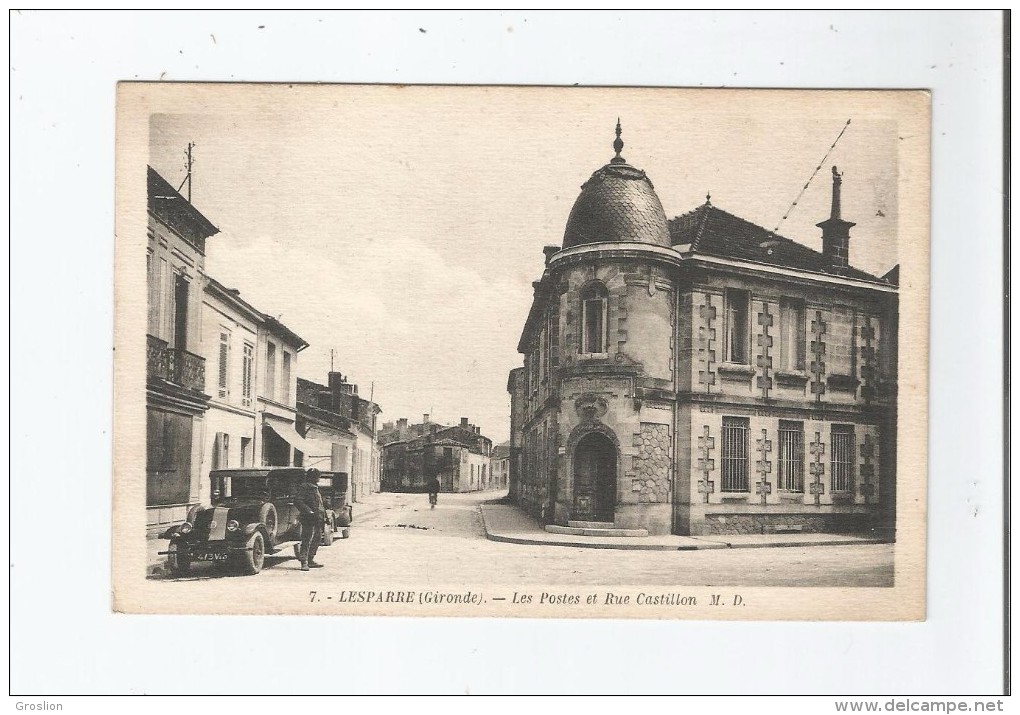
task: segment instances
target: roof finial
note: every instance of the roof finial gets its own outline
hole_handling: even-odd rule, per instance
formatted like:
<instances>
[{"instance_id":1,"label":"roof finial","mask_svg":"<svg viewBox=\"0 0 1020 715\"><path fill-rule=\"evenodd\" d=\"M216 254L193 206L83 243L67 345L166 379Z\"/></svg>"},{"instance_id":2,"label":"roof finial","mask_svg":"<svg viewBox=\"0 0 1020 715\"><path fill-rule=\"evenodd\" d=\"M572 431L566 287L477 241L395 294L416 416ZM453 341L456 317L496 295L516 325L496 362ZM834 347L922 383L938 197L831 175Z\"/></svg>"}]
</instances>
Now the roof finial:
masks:
<instances>
[{"instance_id":1,"label":"roof finial","mask_svg":"<svg viewBox=\"0 0 1020 715\"><path fill-rule=\"evenodd\" d=\"M706 203L707 205L711 205L711 197L710 192L707 192L706 195Z\"/></svg>"},{"instance_id":2,"label":"roof finial","mask_svg":"<svg viewBox=\"0 0 1020 715\"><path fill-rule=\"evenodd\" d=\"M616 153L615 157L611 159L611 163L615 164L620 163L624 163L627 161L620 155L624 146L624 143L621 137L622 130L619 116L618 119L615 130L616 136L613 146Z\"/></svg>"},{"instance_id":3,"label":"roof finial","mask_svg":"<svg viewBox=\"0 0 1020 715\"><path fill-rule=\"evenodd\" d=\"M830 217L831 219L841 219L841 192L842 174L838 172L837 167L833 164L832 169L833 180L832 199Z\"/></svg>"}]
</instances>

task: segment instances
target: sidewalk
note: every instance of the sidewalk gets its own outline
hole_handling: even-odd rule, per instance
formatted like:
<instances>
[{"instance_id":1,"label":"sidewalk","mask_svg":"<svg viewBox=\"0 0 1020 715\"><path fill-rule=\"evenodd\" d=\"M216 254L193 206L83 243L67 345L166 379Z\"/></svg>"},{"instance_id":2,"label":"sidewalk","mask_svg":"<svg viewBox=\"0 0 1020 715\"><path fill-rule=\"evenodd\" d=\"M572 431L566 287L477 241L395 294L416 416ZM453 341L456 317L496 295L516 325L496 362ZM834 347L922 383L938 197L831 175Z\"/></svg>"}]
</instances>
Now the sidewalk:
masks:
<instances>
[{"instance_id":1,"label":"sidewalk","mask_svg":"<svg viewBox=\"0 0 1020 715\"><path fill-rule=\"evenodd\" d=\"M518 544L566 546L606 549L639 550L692 550L715 549L854 545L886 543L883 538L837 534L762 534L693 536L599 537L553 534L545 531L540 524L517 507L507 504L480 504L486 537L493 541Z\"/></svg>"}]
</instances>

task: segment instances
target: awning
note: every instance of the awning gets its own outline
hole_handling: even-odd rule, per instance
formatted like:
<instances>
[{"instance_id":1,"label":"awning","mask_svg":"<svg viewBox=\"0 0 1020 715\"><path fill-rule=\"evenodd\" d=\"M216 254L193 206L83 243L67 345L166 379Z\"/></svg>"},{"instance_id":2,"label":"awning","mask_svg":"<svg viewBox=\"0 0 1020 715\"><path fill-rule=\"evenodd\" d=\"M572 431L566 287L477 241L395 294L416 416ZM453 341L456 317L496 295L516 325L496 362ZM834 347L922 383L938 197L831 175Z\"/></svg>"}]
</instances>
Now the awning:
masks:
<instances>
[{"instance_id":1,"label":"awning","mask_svg":"<svg viewBox=\"0 0 1020 715\"><path fill-rule=\"evenodd\" d=\"M266 420L265 424L271 428L274 432L294 448L299 450L305 454L312 454L316 449L314 445L299 434L291 423L276 421ZM327 449L326 454L330 454Z\"/></svg>"}]
</instances>

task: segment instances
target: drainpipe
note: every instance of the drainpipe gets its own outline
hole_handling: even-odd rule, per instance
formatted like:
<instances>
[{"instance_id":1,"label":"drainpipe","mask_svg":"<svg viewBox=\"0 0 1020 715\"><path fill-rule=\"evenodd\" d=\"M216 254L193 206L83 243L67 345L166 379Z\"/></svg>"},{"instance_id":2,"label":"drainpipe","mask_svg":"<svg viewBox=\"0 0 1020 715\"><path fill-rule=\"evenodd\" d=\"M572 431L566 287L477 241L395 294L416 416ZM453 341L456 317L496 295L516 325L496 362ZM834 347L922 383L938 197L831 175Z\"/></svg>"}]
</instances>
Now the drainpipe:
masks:
<instances>
[{"instance_id":1,"label":"drainpipe","mask_svg":"<svg viewBox=\"0 0 1020 715\"><path fill-rule=\"evenodd\" d=\"M679 339L680 332L679 325L681 319L680 310L680 278L677 274L674 280L674 317L672 329L673 353L673 384L674 394L672 414L673 431L672 440L672 457L670 461L670 501L671 533L677 533L678 465L679 455L678 451L679 439L678 435L679 425L679 403L678 396L680 384L681 354Z\"/></svg>"}]
</instances>

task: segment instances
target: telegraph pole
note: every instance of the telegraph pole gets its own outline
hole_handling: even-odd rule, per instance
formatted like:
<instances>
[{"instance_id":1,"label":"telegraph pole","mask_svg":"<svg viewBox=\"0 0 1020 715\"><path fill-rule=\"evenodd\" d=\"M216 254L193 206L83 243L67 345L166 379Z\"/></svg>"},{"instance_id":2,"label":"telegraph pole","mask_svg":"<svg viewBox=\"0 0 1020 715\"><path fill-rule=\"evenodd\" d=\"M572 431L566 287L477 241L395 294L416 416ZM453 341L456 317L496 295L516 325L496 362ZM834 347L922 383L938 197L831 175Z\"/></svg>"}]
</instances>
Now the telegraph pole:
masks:
<instances>
[{"instance_id":1,"label":"telegraph pole","mask_svg":"<svg viewBox=\"0 0 1020 715\"><path fill-rule=\"evenodd\" d=\"M196 145L192 142L189 142L187 146L186 157L186 176L180 187L178 187L178 193L184 187L185 182L188 188L187 193L187 199L190 204L192 200L192 171L194 161L192 151Z\"/></svg>"}]
</instances>

